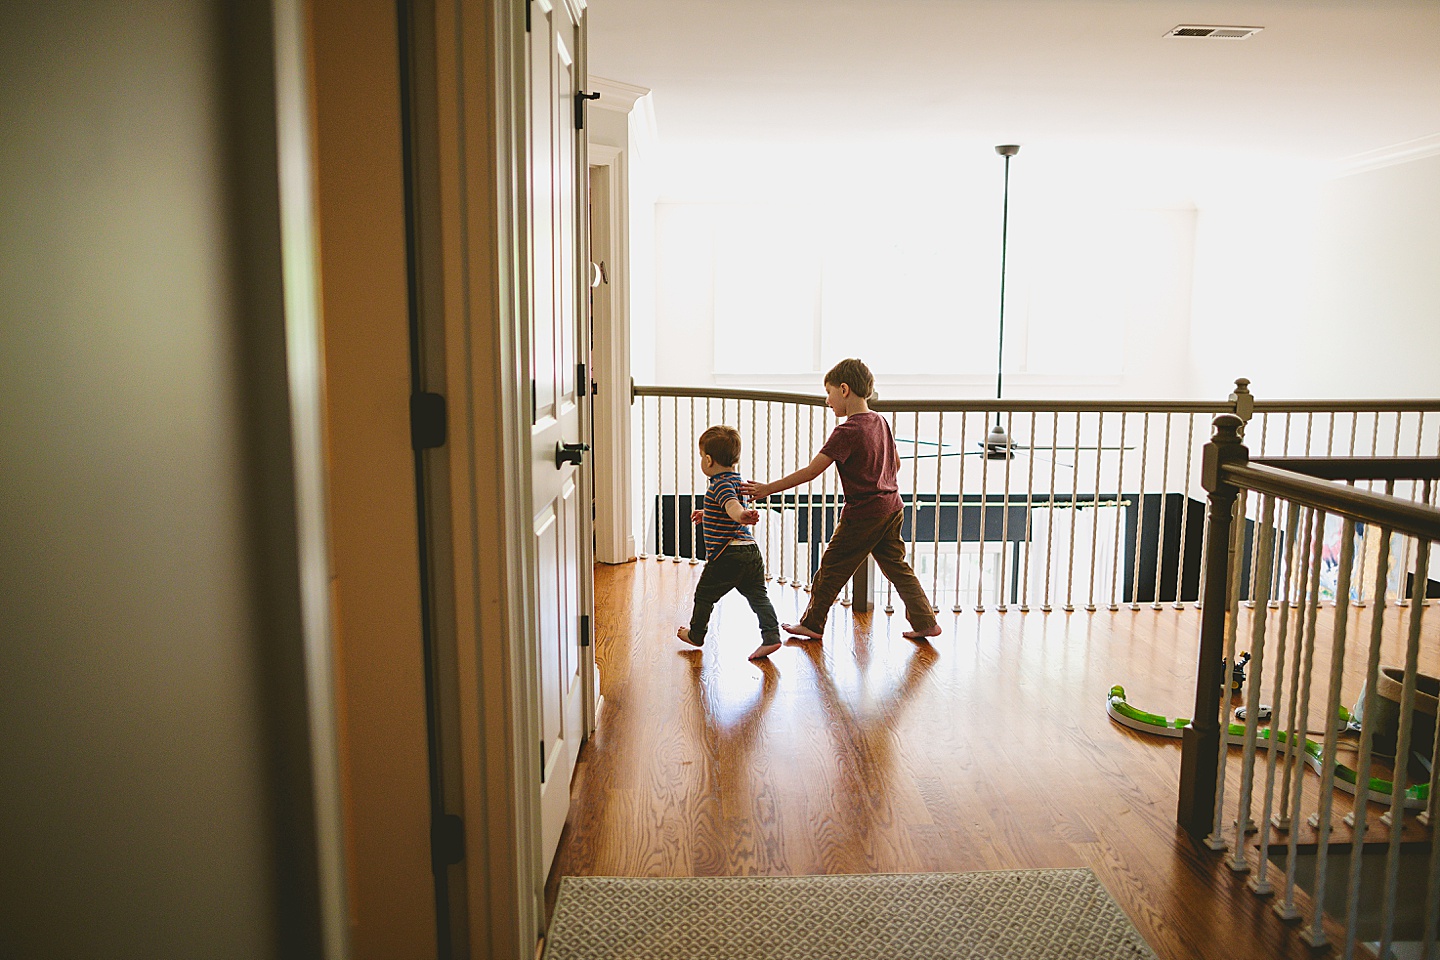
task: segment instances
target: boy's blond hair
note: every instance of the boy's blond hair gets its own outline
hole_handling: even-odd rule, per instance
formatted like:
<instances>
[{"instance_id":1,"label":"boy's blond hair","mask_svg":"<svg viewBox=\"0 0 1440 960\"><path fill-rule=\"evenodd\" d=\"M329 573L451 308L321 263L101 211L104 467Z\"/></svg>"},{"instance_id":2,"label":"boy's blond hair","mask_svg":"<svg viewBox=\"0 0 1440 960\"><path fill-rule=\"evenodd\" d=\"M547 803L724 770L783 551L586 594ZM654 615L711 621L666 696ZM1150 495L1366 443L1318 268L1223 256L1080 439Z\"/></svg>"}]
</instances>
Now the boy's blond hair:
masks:
<instances>
[{"instance_id":1,"label":"boy's blond hair","mask_svg":"<svg viewBox=\"0 0 1440 960\"><path fill-rule=\"evenodd\" d=\"M739 458L741 447L741 438L737 429L727 425L716 425L708 428L700 435L698 442L700 451L708 455L717 463L724 466L734 466Z\"/></svg>"},{"instance_id":2,"label":"boy's blond hair","mask_svg":"<svg viewBox=\"0 0 1440 960\"><path fill-rule=\"evenodd\" d=\"M825 376L823 382L830 386L848 385L853 395L866 400L874 399L874 378L866 364L858 358L847 358L836 364Z\"/></svg>"}]
</instances>

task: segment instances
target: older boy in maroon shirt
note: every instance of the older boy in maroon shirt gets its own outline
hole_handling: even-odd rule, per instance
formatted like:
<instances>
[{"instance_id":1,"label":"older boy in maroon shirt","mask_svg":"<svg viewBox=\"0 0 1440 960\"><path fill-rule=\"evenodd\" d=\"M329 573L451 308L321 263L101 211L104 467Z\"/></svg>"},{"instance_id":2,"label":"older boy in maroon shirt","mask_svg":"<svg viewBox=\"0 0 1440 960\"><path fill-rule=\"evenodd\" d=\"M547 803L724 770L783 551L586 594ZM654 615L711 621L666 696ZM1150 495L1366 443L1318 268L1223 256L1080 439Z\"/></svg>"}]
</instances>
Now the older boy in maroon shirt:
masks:
<instances>
[{"instance_id":1,"label":"older boy in maroon shirt","mask_svg":"<svg viewBox=\"0 0 1440 960\"><path fill-rule=\"evenodd\" d=\"M809 482L835 463L847 501L812 584L810 602L799 624L781 624L788 633L801 638L821 639L830 608L843 586L869 554L874 556L881 570L901 595L912 630L903 632L906 638L918 641L941 633L933 608L908 562L900 533L904 511L897 484L898 454L887 420L867 407L873 391L873 377L863 362L854 358L841 361L824 378L828 406L841 420L810 464L772 484L750 482L741 486L745 495L759 498Z\"/></svg>"}]
</instances>

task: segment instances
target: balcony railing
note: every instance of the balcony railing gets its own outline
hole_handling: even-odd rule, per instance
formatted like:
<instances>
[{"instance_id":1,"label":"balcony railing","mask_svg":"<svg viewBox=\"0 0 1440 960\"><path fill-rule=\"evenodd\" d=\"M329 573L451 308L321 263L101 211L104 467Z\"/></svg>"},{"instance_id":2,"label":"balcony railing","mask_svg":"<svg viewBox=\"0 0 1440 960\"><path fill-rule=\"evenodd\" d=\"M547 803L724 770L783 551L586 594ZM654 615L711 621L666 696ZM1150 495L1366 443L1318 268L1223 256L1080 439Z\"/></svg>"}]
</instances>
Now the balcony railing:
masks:
<instances>
[{"instance_id":1,"label":"balcony railing","mask_svg":"<svg viewBox=\"0 0 1440 960\"><path fill-rule=\"evenodd\" d=\"M909 559L938 609L1074 611L1199 603L1205 586L1202 559L1209 534L1197 451L1211 417L1228 412L1250 421L1256 456L1335 456L1377 450L1420 456L1440 452L1440 401L1255 401L1242 379L1229 399L1215 402L1109 401L879 400L871 406L889 419L903 461L899 478ZM634 478L641 557L698 563L697 544L688 517L706 482L697 465L697 437L710 424L727 423L739 429L744 442L739 468L748 478L775 480L809 462L836 422L820 396L741 390L641 386L634 389ZM835 474L829 471L814 482L759 502L763 520L755 528L771 578L797 589L807 589L844 502ZM1250 497L1245 508L1241 597L1252 598L1260 555L1253 548L1258 501ZM841 595L864 610L872 598L864 592ZM875 602L893 610L888 585L881 585ZM1410 482L1398 494L1419 499L1422 490Z\"/></svg>"}]
</instances>

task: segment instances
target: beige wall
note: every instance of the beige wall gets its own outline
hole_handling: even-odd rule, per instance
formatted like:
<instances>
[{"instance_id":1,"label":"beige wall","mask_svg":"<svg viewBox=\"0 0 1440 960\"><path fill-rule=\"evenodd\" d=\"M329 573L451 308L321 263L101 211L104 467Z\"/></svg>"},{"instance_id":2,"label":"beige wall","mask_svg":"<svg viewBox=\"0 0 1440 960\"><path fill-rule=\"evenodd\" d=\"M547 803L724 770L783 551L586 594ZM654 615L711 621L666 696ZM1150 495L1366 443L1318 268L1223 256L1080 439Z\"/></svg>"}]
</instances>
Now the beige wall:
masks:
<instances>
[{"instance_id":1,"label":"beige wall","mask_svg":"<svg viewBox=\"0 0 1440 960\"><path fill-rule=\"evenodd\" d=\"M360 958L434 957L436 938L430 847L425 713L414 479L408 420L409 381L404 220L395 5L385 0L312 0L313 15L322 296L324 318L338 688L342 723L342 757L353 956Z\"/></svg>"},{"instance_id":2,"label":"beige wall","mask_svg":"<svg viewBox=\"0 0 1440 960\"><path fill-rule=\"evenodd\" d=\"M309 763L313 760L306 710L291 395L286 376L286 309L282 299L275 56L269 32L278 19L268 2L10 2L0 5L0 118L0 598L0 956L8 958L260 958L319 955Z\"/></svg>"}]
</instances>

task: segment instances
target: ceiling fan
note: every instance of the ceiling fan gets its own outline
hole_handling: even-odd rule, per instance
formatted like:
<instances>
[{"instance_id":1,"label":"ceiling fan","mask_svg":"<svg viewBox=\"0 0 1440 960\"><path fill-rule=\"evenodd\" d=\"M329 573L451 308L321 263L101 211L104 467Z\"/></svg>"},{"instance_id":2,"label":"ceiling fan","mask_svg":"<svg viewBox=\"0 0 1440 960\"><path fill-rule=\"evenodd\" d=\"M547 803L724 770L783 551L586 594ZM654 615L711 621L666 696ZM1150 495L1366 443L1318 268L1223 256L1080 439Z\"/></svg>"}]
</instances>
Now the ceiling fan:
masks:
<instances>
[{"instance_id":1,"label":"ceiling fan","mask_svg":"<svg viewBox=\"0 0 1440 960\"><path fill-rule=\"evenodd\" d=\"M1018 456L1028 455L1050 463L1049 447L1033 447L1014 440L998 422L989 429L984 441L975 441L976 450L960 450L953 445L924 440L901 438L896 439L897 448L910 445L914 452L908 454L900 453L899 459L924 459L953 456L979 456L989 460L1005 461ZM1056 451L1123 449L1119 447L1065 444L1056 446ZM1056 459L1058 465L1073 469L1073 464ZM935 452L921 452L920 447L935 447Z\"/></svg>"},{"instance_id":2,"label":"ceiling fan","mask_svg":"<svg viewBox=\"0 0 1440 960\"><path fill-rule=\"evenodd\" d=\"M1049 462L1051 458L1044 455L1045 448L1032 446L1016 441L998 420L989 428L984 440L975 441L976 450L958 450L951 445L916 439L896 438L897 446L910 445L913 451L908 455L902 454L899 459L924 459L949 456L981 456L988 460L1009 460L1018 455L1030 455ZM1005 307L1005 288L1008 247L1008 204L1010 159L1019 153L1019 144L996 145L995 152L1005 159L1004 185L1002 199L1002 229L996 397L1000 400L1003 394L1003 354ZM1061 451L1133 449L1129 446L1107 445L1083 445L1067 444L1062 446L1057 443L1053 449ZM1056 459L1054 463L1073 469L1073 465ZM920 452L922 446L936 448L934 452Z\"/></svg>"}]
</instances>

